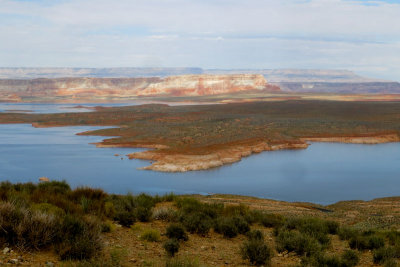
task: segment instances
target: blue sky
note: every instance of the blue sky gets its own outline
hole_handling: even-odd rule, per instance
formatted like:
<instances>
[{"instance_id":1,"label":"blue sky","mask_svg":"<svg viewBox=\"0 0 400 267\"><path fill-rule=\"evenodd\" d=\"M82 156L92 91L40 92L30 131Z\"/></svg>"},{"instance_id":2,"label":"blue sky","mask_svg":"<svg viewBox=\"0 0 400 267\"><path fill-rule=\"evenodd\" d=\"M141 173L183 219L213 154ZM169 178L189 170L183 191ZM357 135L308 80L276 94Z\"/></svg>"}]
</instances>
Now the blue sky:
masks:
<instances>
[{"instance_id":1,"label":"blue sky","mask_svg":"<svg viewBox=\"0 0 400 267\"><path fill-rule=\"evenodd\" d=\"M400 1L386 0L189 0L0 0L0 67L150 67L154 66L173 67L196 66L206 68L303 68L348 69L367 76L400 81Z\"/></svg>"}]
</instances>

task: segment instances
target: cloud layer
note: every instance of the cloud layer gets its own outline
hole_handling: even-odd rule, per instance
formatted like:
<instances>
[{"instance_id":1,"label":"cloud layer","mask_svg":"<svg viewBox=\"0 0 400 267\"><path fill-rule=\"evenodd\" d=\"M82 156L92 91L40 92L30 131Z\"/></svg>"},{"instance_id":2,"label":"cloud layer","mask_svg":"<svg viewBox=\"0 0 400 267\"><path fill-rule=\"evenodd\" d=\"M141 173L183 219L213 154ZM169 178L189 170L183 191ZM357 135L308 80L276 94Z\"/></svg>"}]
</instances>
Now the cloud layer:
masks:
<instances>
[{"instance_id":1,"label":"cloud layer","mask_svg":"<svg viewBox=\"0 0 400 267\"><path fill-rule=\"evenodd\" d=\"M115 1L95 0L22 0L16 1L0 0L0 65L6 67L33 66L98 67L162 66L197 66L205 68L331 68L350 69L359 73L375 77L400 80L400 6L397 1L299 0L122 0Z\"/></svg>"}]
</instances>

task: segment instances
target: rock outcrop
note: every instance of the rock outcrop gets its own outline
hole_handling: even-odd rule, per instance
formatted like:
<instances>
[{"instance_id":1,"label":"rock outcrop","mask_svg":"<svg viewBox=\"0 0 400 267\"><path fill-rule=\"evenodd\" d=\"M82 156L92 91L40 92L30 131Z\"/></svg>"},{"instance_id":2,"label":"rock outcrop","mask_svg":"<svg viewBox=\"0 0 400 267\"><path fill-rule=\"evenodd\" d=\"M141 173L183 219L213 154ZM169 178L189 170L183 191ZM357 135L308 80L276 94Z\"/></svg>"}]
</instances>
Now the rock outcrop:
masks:
<instances>
[{"instance_id":1,"label":"rock outcrop","mask_svg":"<svg viewBox=\"0 0 400 267\"><path fill-rule=\"evenodd\" d=\"M0 96L8 96L12 95L15 100L23 99L42 98L59 100L66 99L78 100L81 99L89 100L94 99L113 99L156 96L193 96L223 94L254 90L279 91L279 87L268 84L263 75L245 74L239 74L237 75L190 75L172 76L165 78L154 77L148 78L68 78L21 80L0 80Z\"/></svg>"},{"instance_id":2,"label":"rock outcrop","mask_svg":"<svg viewBox=\"0 0 400 267\"><path fill-rule=\"evenodd\" d=\"M285 143L272 145L266 142L259 142L253 144L229 146L225 148L219 149L203 155L199 154L169 153L164 153L159 150L152 150L132 153L127 156L131 159L138 159L149 160L153 162L150 166L144 167L140 169L167 172L183 172L208 169L222 166L226 164L234 163L239 161L244 157L250 156L251 154L258 153L265 151L271 151L285 149L304 149L308 147L308 144L303 142L291 143Z\"/></svg>"}]
</instances>

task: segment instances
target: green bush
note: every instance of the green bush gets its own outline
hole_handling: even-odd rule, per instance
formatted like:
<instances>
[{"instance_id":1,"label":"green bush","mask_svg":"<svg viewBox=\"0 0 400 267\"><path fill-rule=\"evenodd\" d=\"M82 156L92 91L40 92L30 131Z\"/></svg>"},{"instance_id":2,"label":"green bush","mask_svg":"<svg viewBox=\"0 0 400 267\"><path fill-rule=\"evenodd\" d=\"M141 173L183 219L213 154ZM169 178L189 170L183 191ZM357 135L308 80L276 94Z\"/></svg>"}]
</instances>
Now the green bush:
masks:
<instances>
[{"instance_id":1,"label":"green bush","mask_svg":"<svg viewBox=\"0 0 400 267\"><path fill-rule=\"evenodd\" d=\"M241 252L243 260L249 260L252 264L256 265L260 265L269 266L272 256L272 251L263 239L257 239L254 238L247 241L245 241L241 248Z\"/></svg>"},{"instance_id":2,"label":"green bush","mask_svg":"<svg viewBox=\"0 0 400 267\"><path fill-rule=\"evenodd\" d=\"M385 262L388 260L396 258L400 258L400 251L399 247L382 247L373 251L373 259L374 263L380 263L380 264Z\"/></svg>"},{"instance_id":3,"label":"green bush","mask_svg":"<svg viewBox=\"0 0 400 267\"><path fill-rule=\"evenodd\" d=\"M359 257L357 253L354 251L350 250L346 250L342 255L341 257L342 265L344 267L352 267L357 265L359 261Z\"/></svg>"},{"instance_id":4,"label":"green bush","mask_svg":"<svg viewBox=\"0 0 400 267\"><path fill-rule=\"evenodd\" d=\"M248 206L241 204L237 205L231 205L225 206L224 210L223 211L223 215L227 217L232 217L237 216L246 217L250 212L250 210Z\"/></svg>"},{"instance_id":5,"label":"green bush","mask_svg":"<svg viewBox=\"0 0 400 267\"><path fill-rule=\"evenodd\" d=\"M115 214L114 219L119 222L122 226L129 227L134 223L136 222L136 217L134 213L133 212L125 211L119 211Z\"/></svg>"},{"instance_id":6,"label":"green bush","mask_svg":"<svg viewBox=\"0 0 400 267\"><path fill-rule=\"evenodd\" d=\"M40 203L38 204L32 204L32 206L31 207L33 211L37 211L49 214L52 214L58 217L62 217L65 215L65 211L62 209L56 206L49 203Z\"/></svg>"},{"instance_id":7,"label":"green bush","mask_svg":"<svg viewBox=\"0 0 400 267\"><path fill-rule=\"evenodd\" d=\"M100 238L101 227L99 223L93 219L89 218L80 218L75 216L67 215L64 219L61 226L58 237L59 242L56 246L56 251L62 260L77 259L77 260L90 259L101 249L102 245Z\"/></svg>"},{"instance_id":8,"label":"green bush","mask_svg":"<svg viewBox=\"0 0 400 267\"><path fill-rule=\"evenodd\" d=\"M146 222L150 221L152 214L152 208L153 208L155 204L155 200L150 196L146 194L141 194L134 198L135 206L135 214L137 219L142 222Z\"/></svg>"},{"instance_id":9,"label":"green bush","mask_svg":"<svg viewBox=\"0 0 400 267\"><path fill-rule=\"evenodd\" d=\"M171 224L167 227L166 232L166 236L169 238L185 241L189 240L188 239L188 236L183 226L179 224Z\"/></svg>"},{"instance_id":10,"label":"green bush","mask_svg":"<svg viewBox=\"0 0 400 267\"><path fill-rule=\"evenodd\" d=\"M232 218L222 217L216 221L216 224L214 228L217 233L223 234L224 237L228 238L232 238L237 236L239 232L238 228L237 227Z\"/></svg>"},{"instance_id":11,"label":"green bush","mask_svg":"<svg viewBox=\"0 0 400 267\"><path fill-rule=\"evenodd\" d=\"M353 251L349 250L343 253L341 257L340 257L336 255L326 255L322 253L318 253L314 254L309 257L303 257L301 262L301 266L307 266L312 267L316 266L320 267L353 267L357 265L359 261L358 255Z\"/></svg>"},{"instance_id":12,"label":"green bush","mask_svg":"<svg viewBox=\"0 0 400 267\"><path fill-rule=\"evenodd\" d=\"M140 239L143 240L151 242L158 242L160 239L160 232L157 230L153 229L149 229L147 230L146 230L141 234Z\"/></svg>"},{"instance_id":13,"label":"green bush","mask_svg":"<svg viewBox=\"0 0 400 267\"><path fill-rule=\"evenodd\" d=\"M37 249L45 247L53 243L55 239L55 235L59 230L59 224L58 219L55 215L46 213L39 211L32 211L25 208L16 207L13 203L2 202L4 203L0 203L0 224L1 228L0 235L0 240L11 245L19 246L19 247L27 249Z\"/></svg>"},{"instance_id":14,"label":"green bush","mask_svg":"<svg viewBox=\"0 0 400 267\"><path fill-rule=\"evenodd\" d=\"M349 240L349 244L350 248L359 250L376 249L383 247L385 244L385 242L383 238L375 235L369 236L362 235L358 235L358 236L353 237Z\"/></svg>"},{"instance_id":15,"label":"green bush","mask_svg":"<svg viewBox=\"0 0 400 267\"><path fill-rule=\"evenodd\" d=\"M250 229L249 225L245 219L243 219L243 217L236 216L234 217L221 217L217 219L215 226L215 231L224 235L224 237L231 238L235 237L239 234L243 234L247 233Z\"/></svg>"},{"instance_id":16,"label":"green bush","mask_svg":"<svg viewBox=\"0 0 400 267\"><path fill-rule=\"evenodd\" d=\"M322 248L321 244L314 238L308 235L294 231L282 230L284 231L280 231L276 238L276 247L278 252L288 251L289 252L293 251L300 255L304 255L308 256L321 252Z\"/></svg>"},{"instance_id":17,"label":"green bush","mask_svg":"<svg viewBox=\"0 0 400 267\"><path fill-rule=\"evenodd\" d=\"M246 234L249 240L253 239L260 240L264 240L264 234L259 230L253 230L246 233Z\"/></svg>"},{"instance_id":18,"label":"green bush","mask_svg":"<svg viewBox=\"0 0 400 267\"><path fill-rule=\"evenodd\" d=\"M285 221L285 217L279 214L263 214L261 218L260 223L265 227L280 227L284 225Z\"/></svg>"},{"instance_id":19,"label":"green bush","mask_svg":"<svg viewBox=\"0 0 400 267\"><path fill-rule=\"evenodd\" d=\"M398 265L396 261L397 260L391 259L389 259L385 261L384 266L385 267L397 267Z\"/></svg>"},{"instance_id":20,"label":"green bush","mask_svg":"<svg viewBox=\"0 0 400 267\"><path fill-rule=\"evenodd\" d=\"M37 189L40 191L45 192L51 194L65 194L71 191L71 190L70 186L65 182L67 181L51 181L49 182L43 182L38 184Z\"/></svg>"},{"instance_id":21,"label":"green bush","mask_svg":"<svg viewBox=\"0 0 400 267\"><path fill-rule=\"evenodd\" d=\"M340 227L338 231L339 238L342 240L349 240L358 236L361 234L358 230L350 227Z\"/></svg>"},{"instance_id":22,"label":"green bush","mask_svg":"<svg viewBox=\"0 0 400 267\"><path fill-rule=\"evenodd\" d=\"M160 220L162 221L169 222L176 221L177 219L177 212L170 208L163 207L153 210L152 218L156 220Z\"/></svg>"},{"instance_id":23,"label":"green bush","mask_svg":"<svg viewBox=\"0 0 400 267\"><path fill-rule=\"evenodd\" d=\"M291 230L295 229L302 233L311 237L317 240L322 245L326 246L330 243L330 239L328 235L329 231L327 221L317 218L292 218L287 220L286 225L285 223L284 228Z\"/></svg>"},{"instance_id":24,"label":"green bush","mask_svg":"<svg viewBox=\"0 0 400 267\"><path fill-rule=\"evenodd\" d=\"M186 258L182 259L172 258L173 259L168 259L165 266L168 267L199 267L200 265L197 260L189 259L191 258Z\"/></svg>"},{"instance_id":25,"label":"green bush","mask_svg":"<svg viewBox=\"0 0 400 267\"><path fill-rule=\"evenodd\" d=\"M179 250L180 246L178 240L174 239L168 239L164 244L163 246L168 255L168 256L173 257Z\"/></svg>"},{"instance_id":26,"label":"green bush","mask_svg":"<svg viewBox=\"0 0 400 267\"><path fill-rule=\"evenodd\" d=\"M394 245L399 244L400 246L400 232L398 231L392 230L386 233L386 238L387 236L390 245Z\"/></svg>"},{"instance_id":27,"label":"green bush","mask_svg":"<svg viewBox=\"0 0 400 267\"><path fill-rule=\"evenodd\" d=\"M327 229L328 233L334 235L338 233L340 226L339 228L339 223L335 221L333 221L327 220L329 221L325 221L325 222Z\"/></svg>"},{"instance_id":28,"label":"green bush","mask_svg":"<svg viewBox=\"0 0 400 267\"><path fill-rule=\"evenodd\" d=\"M144 207L140 206L135 209L135 216L139 221L143 222L147 222L151 220L152 214L152 208Z\"/></svg>"},{"instance_id":29,"label":"green bush","mask_svg":"<svg viewBox=\"0 0 400 267\"><path fill-rule=\"evenodd\" d=\"M196 233L200 235L206 235L210 230L213 224L213 222L211 218L202 213L198 212L192 214L188 214L183 217L183 224L190 233Z\"/></svg>"}]
</instances>

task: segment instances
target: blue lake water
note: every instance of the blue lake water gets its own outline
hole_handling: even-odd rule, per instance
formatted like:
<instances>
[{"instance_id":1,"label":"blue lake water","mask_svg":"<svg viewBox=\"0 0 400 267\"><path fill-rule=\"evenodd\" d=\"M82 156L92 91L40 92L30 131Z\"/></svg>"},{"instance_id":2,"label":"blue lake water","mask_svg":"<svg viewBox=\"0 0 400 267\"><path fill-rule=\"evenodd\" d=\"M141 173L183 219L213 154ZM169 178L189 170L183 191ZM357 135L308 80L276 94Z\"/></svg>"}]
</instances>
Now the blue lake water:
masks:
<instances>
[{"instance_id":1,"label":"blue lake water","mask_svg":"<svg viewBox=\"0 0 400 267\"><path fill-rule=\"evenodd\" d=\"M374 145L365 145L326 143L314 143L306 150L288 150L265 152L248 157L237 163L210 170L181 173L165 173L137 170L138 167L146 166L150 162L139 160L130 160L124 155L141 149L123 148L97 148L89 143L101 141L101 137L74 135L77 133L102 127L74 127L34 128L29 124L0 124L0 181L8 180L14 182L38 181L39 177L43 176L59 180L64 179L74 186L89 186L98 187L112 193L145 192L153 194L161 194L171 192L182 194L201 193L199 194L219 193L247 195L289 201L304 201L327 204L343 200L359 199L368 200L373 198L400 195L400 143ZM113 154L122 154L118 158Z\"/></svg>"}]
</instances>

